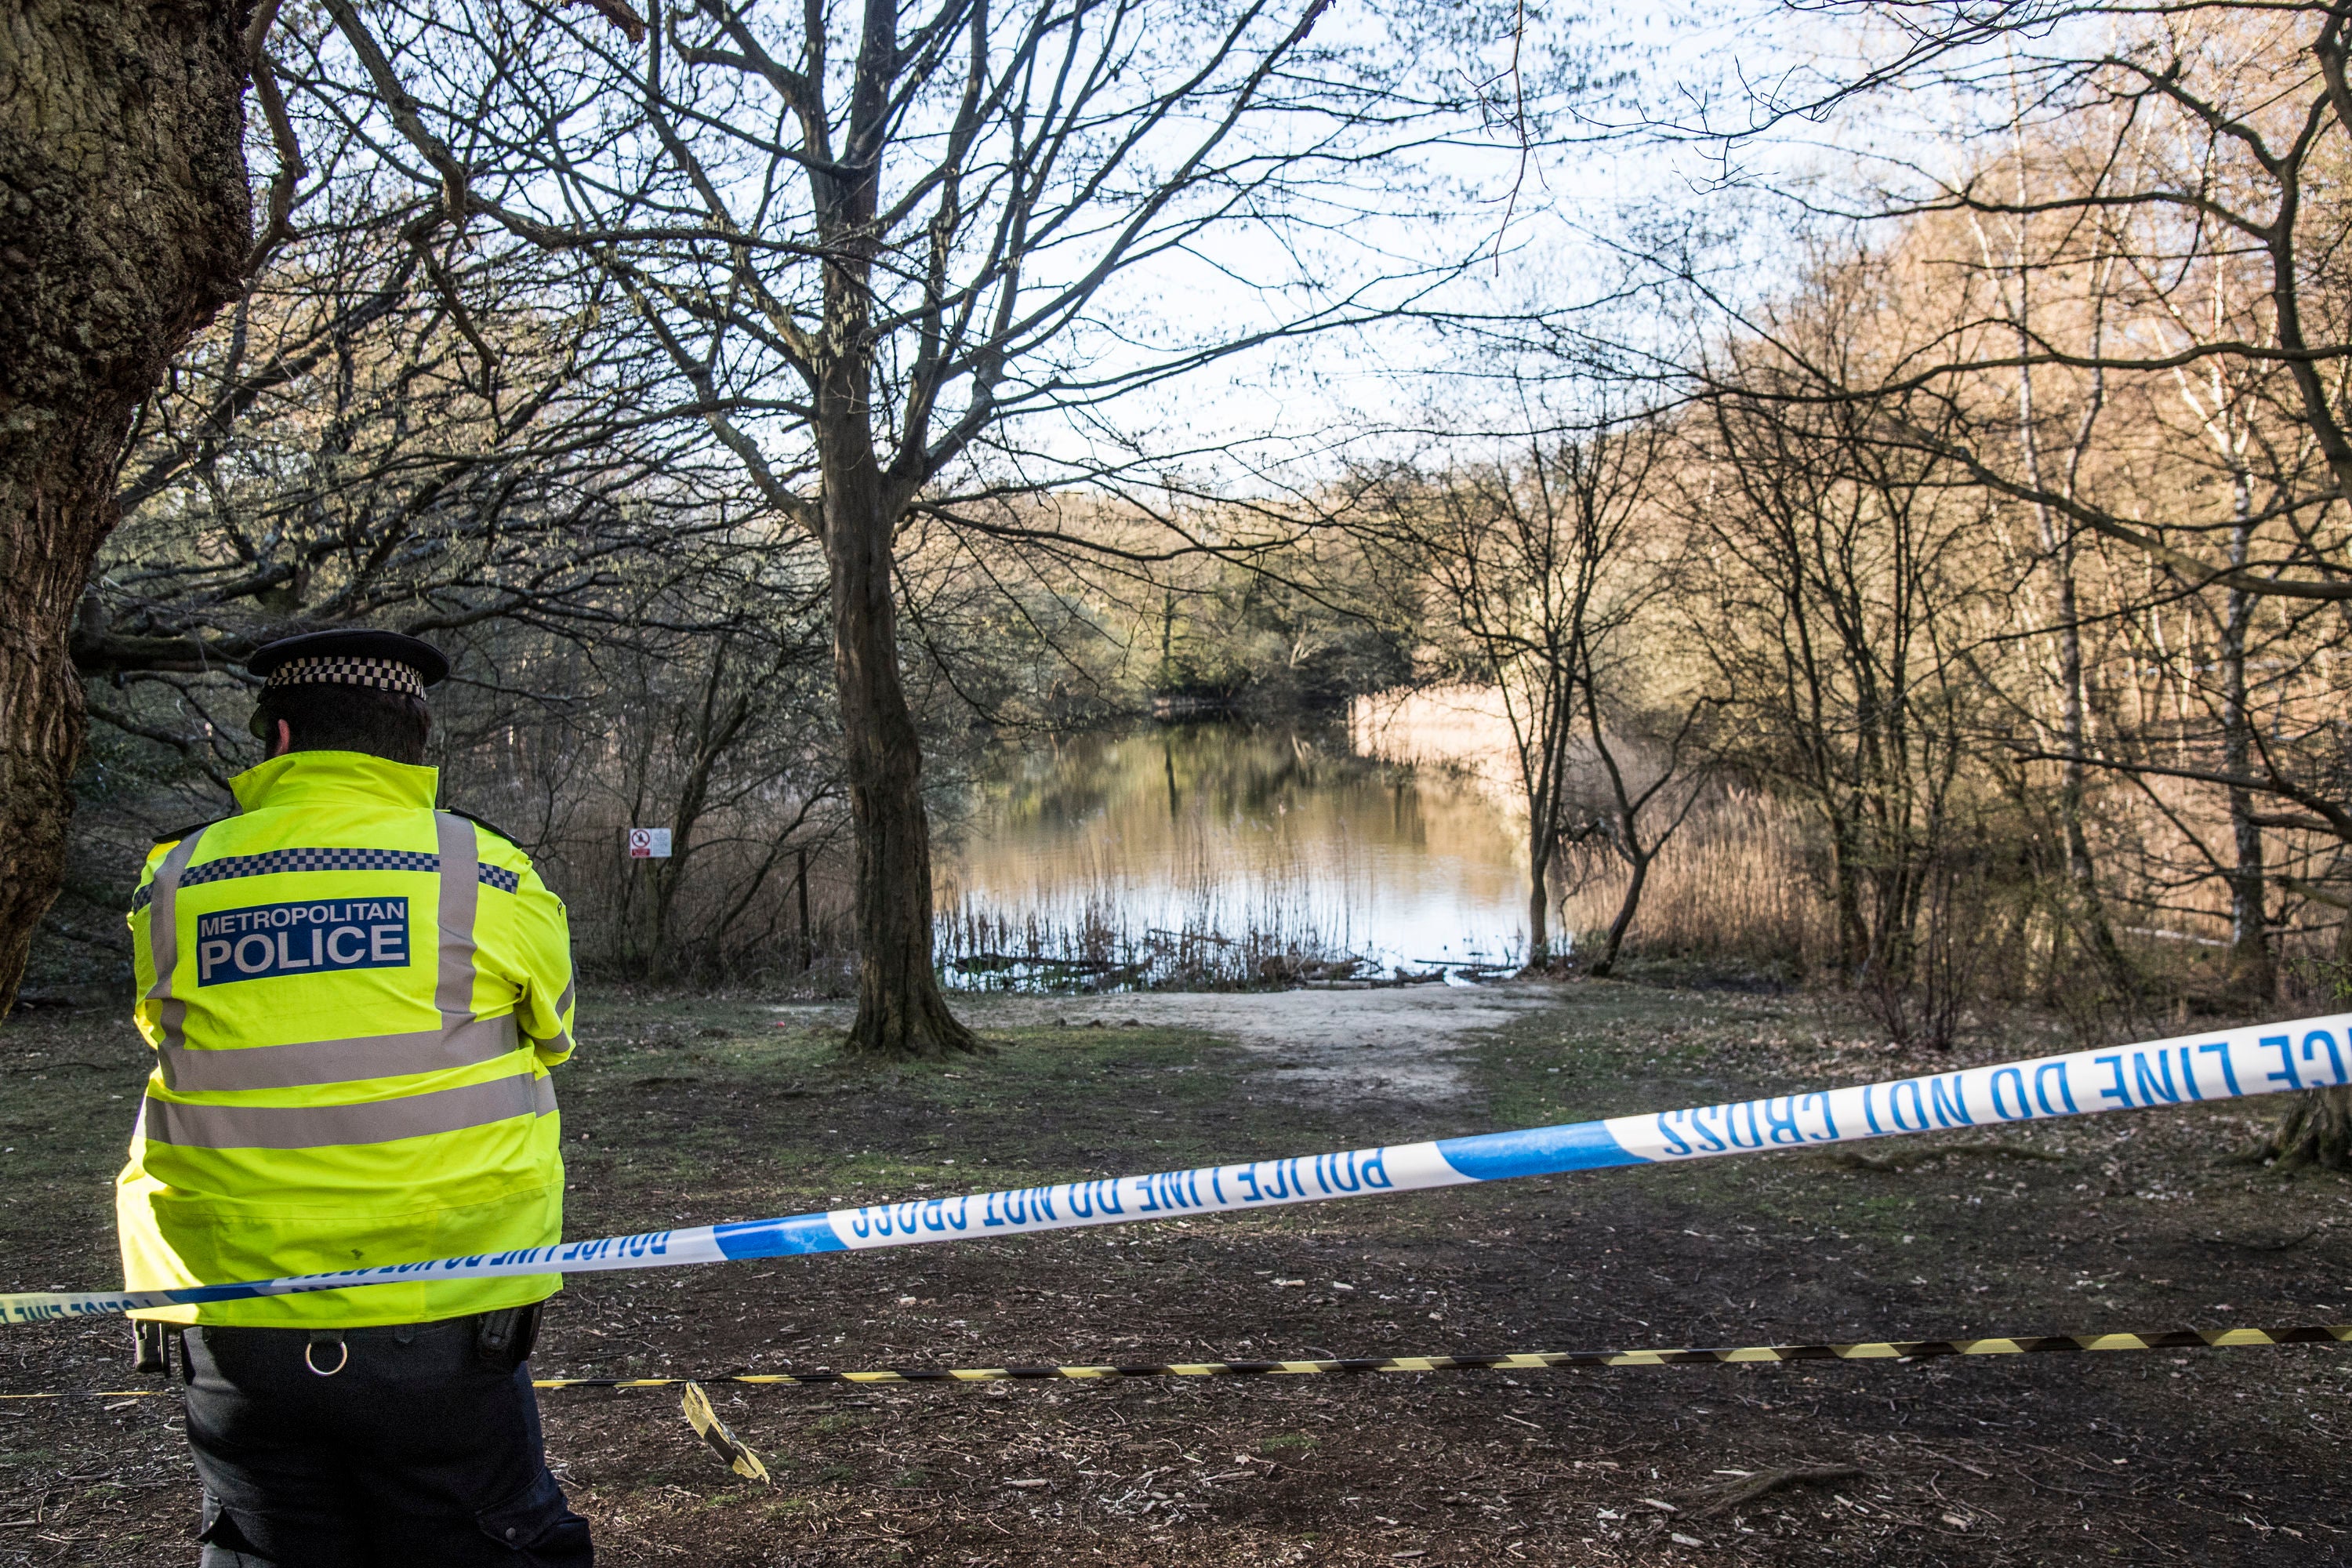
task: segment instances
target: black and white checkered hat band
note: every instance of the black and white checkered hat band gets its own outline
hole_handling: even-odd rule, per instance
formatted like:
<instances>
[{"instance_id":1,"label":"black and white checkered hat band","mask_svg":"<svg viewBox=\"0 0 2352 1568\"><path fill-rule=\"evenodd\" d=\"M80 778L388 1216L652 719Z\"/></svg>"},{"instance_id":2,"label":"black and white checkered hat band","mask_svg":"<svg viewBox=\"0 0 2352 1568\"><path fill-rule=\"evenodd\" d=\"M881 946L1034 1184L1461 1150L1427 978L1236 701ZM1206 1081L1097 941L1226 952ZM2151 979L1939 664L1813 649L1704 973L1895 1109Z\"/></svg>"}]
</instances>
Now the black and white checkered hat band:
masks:
<instances>
[{"instance_id":1,"label":"black and white checkered hat band","mask_svg":"<svg viewBox=\"0 0 2352 1568\"><path fill-rule=\"evenodd\" d=\"M313 684L336 684L394 691L421 699L425 694L422 673L413 666L393 659L355 657L318 657L290 659L278 666L267 679L266 689Z\"/></svg>"}]
</instances>

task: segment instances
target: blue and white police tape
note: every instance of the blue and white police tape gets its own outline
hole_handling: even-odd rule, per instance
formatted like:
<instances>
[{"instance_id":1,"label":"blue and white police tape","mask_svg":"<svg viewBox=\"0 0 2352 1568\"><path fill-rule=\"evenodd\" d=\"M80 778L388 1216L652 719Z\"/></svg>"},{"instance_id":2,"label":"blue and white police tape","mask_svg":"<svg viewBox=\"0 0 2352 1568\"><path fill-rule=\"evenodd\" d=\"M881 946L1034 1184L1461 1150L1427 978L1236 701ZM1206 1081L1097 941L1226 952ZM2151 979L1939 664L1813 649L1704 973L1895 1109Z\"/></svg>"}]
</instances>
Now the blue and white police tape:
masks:
<instances>
[{"instance_id":1,"label":"blue and white police tape","mask_svg":"<svg viewBox=\"0 0 2352 1568\"><path fill-rule=\"evenodd\" d=\"M0 1294L0 1320L18 1322L389 1283L667 1267L935 1243L1436 1188L1511 1178L1829 1145L1887 1136L2249 1097L2352 1083L2352 1015L2341 1015L1828 1089L1530 1130L835 1210L820 1213L580 1241L499 1254L400 1263L348 1271L159 1290Z\"/></svg>"}]
</instances>

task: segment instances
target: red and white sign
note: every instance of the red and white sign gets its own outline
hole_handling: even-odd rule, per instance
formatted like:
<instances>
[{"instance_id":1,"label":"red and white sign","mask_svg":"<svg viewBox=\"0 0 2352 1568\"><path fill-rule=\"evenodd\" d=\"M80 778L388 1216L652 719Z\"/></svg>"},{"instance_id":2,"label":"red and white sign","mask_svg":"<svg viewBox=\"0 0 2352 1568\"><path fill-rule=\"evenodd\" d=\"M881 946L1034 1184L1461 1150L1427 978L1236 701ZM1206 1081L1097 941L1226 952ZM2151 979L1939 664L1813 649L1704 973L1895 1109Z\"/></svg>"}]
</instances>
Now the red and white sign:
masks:
<instances>
[{"instance_id":1,"label":"red and white sign","mask_svg":"<svg viewBox=\"0 0 2352 1568\"><path fill-rule=\"evenodd\" d=\"M634 859L672 858L672 831L665 827L633 827L628 830L628 857Z\"/></svg>"}]
</instances>

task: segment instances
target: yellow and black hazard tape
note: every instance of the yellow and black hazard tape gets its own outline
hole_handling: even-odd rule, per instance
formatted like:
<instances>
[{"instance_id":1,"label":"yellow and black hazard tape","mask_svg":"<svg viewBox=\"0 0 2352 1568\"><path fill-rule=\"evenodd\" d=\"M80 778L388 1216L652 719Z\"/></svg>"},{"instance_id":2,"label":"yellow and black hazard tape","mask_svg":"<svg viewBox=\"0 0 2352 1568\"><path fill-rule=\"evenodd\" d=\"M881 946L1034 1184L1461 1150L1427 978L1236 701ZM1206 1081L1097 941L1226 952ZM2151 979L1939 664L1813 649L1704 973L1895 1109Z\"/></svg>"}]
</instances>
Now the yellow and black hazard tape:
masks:
<instances>
[{"instance_id":1,"label":"yellow and black hazard tape","mask_svg":"<svg viewBox=\"0 0 2352 1568\"><path fill-rule=\"evenodd\" d=\"M1435 1356L1160 1363L1049 1365L727 1374L691 1378L568 1378L538 1380L541 1389L664 1387L686 1384L742 1385L814 1385L1359 1373L1412 1373L1451 1371L1587 1369L1617 1367L1828 1361L1898 1361L1929 1357L2102 1352L2352 1342L2352 1323L2258 1329L2143 1331L2136 1332L1948 1340Z\"/></svg>"},{"instance_id":2,"label":"yellow and black hazard tape","mask_svg":"<svg viewBox=\"0 0 2352 1568\"><path fill-rule=\"evenodd\" d=\"M631 1389L697 1385L798 1386L1178 1377L1316 1375L1358 1373L1419 1373L1452 1371L1599 1369L1622 1367L1832 1361L1903 1361L1937 1357L2135 1352L2273 1345L2352 1343L2352 1323L2215 1330L2175 1329L2089 1334L1998 1337L1906 1342L1897 1341L1372 1358L945 1368L900 1368L643 1378L571 1377L534 1379L536 1389ZM0 1394L0 1401L150 1397L178 1392L174 1387Z\"/></svg>"},{"instance_id":3,"label":"yellow and black hazard tape","mask_svg":"<svg viewBox=\"0 0 2352 1568\"><path fill-rule=\"evenodd\" d=\"M681 1409L688 1422L734 1473L746 1479L773 1485L760 1457L735 1436L717 1415L700 1384L688 1381L681 1400Z\"/></svg>"}]
</instances>

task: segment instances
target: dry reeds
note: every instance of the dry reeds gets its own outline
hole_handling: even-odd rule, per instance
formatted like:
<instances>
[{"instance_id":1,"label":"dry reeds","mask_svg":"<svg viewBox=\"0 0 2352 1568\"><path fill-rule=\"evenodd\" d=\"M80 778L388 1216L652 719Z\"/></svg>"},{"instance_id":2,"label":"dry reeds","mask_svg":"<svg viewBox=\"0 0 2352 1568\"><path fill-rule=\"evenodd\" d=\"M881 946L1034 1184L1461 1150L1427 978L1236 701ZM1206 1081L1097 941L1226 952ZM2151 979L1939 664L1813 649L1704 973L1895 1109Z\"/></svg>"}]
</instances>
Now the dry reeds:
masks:
<instances>
[{"instance_id":1,"label":"dry reeds","mask_svg":"<svg viewBox=\"0 0 2352 1568\"><path fill-rule=\"evenodd\" d=\"M1803 824L1790 805L1752 789L1733 786L1709 789L1654 866L1626 944L1628 952L1643 957L1714 960L1785 972L1801 972L1819 962L1832 937L1809 868L1809 845ZM1617 912L1628 875L1624 863L1603 843L1564 846L1556 898L1560 929L1574 938L1571 952L1595 942Z\"/></svg>"}]
</instances>

